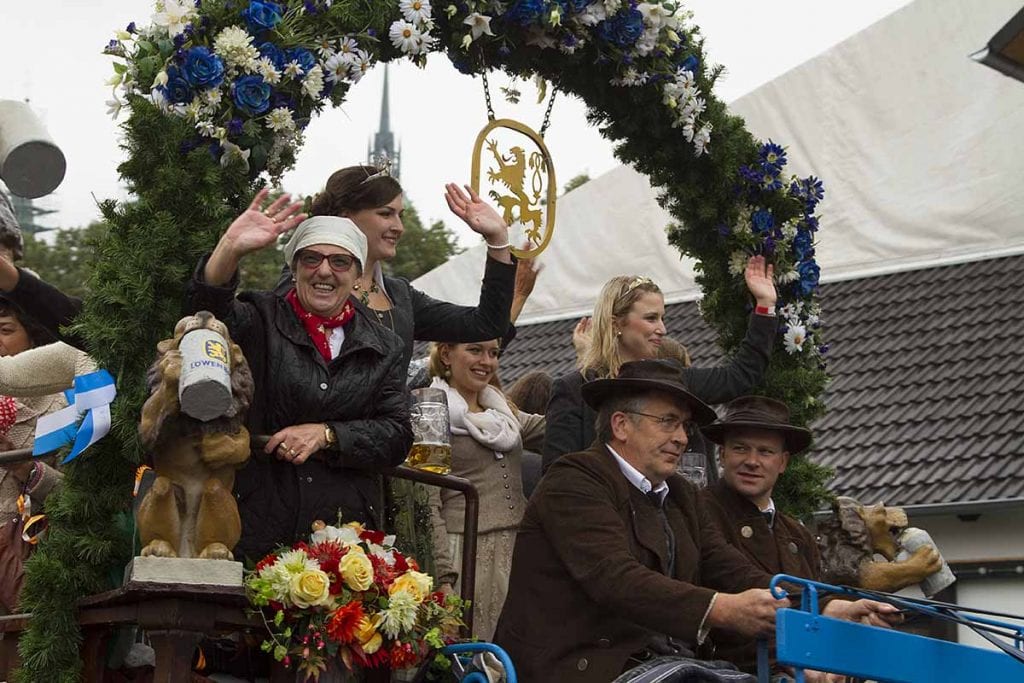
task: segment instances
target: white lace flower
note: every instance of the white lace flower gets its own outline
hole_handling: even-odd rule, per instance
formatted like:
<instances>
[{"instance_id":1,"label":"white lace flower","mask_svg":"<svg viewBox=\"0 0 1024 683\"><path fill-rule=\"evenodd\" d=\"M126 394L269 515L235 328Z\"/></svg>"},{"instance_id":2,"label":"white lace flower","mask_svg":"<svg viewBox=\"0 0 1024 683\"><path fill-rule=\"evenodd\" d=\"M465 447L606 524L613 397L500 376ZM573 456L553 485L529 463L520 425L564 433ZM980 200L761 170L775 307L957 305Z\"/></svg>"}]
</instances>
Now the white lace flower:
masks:
<instances>
[{"instance_id":1,"label":"white lace flower","mask_svg":"<svg viewBox=\"0 0 1024 683\"><path fill-rule=\"evenodd\" d=\"M174 37L183 32L195 13L195 4L190 0L158 0L156 6L157 12L151 17L154 24L166 30L170 37Z\"/></svg>"},{"instance_id":2,"label":"white lace flower","mask_svg":"<svg viewBox=\"0 0 1024 683\"><path fill-rule=\"evenodd\" d=\"M494 35L490 27L491 17L477 12L473 12L462 22L470 28L471 35L473 40L479 39L483 35Z\"/></svg>"},{"instance_id":3,"label":"white lace flower","mask_svg":"<svg viewBox=\"0 0 1024 683\"><path fill-rule=\"evenodd\" d=\"M425 0L402 0L399 4L399 8L402 13L405 20L412 23L421 24L430 20L432 9L430 4Z\"/></svg>"},{"instance_id":4,"label":"white lace flower","mask_svg":"<svg viewBox=\"0 0 1024 683\"><path fill-rule=\"evenodd\" d=\"M295 128L291 110L286 107L277 107L267 115L265 124L268 129L278 132L289 132Z\"/></svg>"},{"instance_id":5,"label":"white lace flower","mask_svg":"<svg viewBox=\"0 0 1024 683\"><path fill-rule=\"evenodd\" d=\"M783 272L777 272L775 278L779 284L786 284L798 281L800 278L799 272L794 269Z\"/></svg>"},{"instance_id":6,"label":"white lace flower","mask_svg":"<svg viewBox=\"0 0 1024 683\"><path fill-rule=\"evenodd\" d=\"M649 75L647 72L639 72L633 67L629 67L623 75L611 80L611 85L626 87L635 87L643 85L647 82Z\"/></svg>"},{"instance_id":7,"label":"white lace flower","mask_svg":"<svg viewBox=\"0 0 1024 683\"><path fill-rule=\"evenodd\" d=\"M782 226L781 230L784 237L791 240L796 236L798 230L798 226L800 222L799 218L794 217L785 222Z\"/></svg>"},{"instance_id":8,"label":"white lace flower","mask_svg":"<svg viewBox=\"0 0 1024 683\"><path fill-rule=\"evenodd\" d=\"M196 121L196 129L203 136L212 138L216 136L216 127L213 122L207 119Z\"/></svg>"},{"instance_id":9,"label":"white lace flower","mask_svg":"<svg viewBox=\"0 0 1024 683\"><path fill-rule=\"evenodd\" d=\"M745 251L737 250L730 255L728 268L729 273L734 276L742 275L746 269L747 263L750 257Z\"/></svg>"},{"instance_id":10,"label":"white lace flower","mask_svg":"<svg viewBox=\"0 0 1024 683\"><path fill-rule=\"evenodd\" d=\"M794 354L802 351L804 343L806 339L806 329L801 325L789 325L785 333L783 338L785 350L790 354Z\"/></svg>"},{"instance_id":11,"label":"white lace flower","mask_svg":"<svg viewBox=\"0 0 1024 683\"><path fill-rule=\"evenodd\" d=\"M212 88L202 91L201 95L208 108L215 109L222 103L223 99L222 92L217 88Z\"/></svg>"},{"instance_id":12,"label":"white lace flower","mask_svg":"<svg viewBox=\"0 0 1024 683\"><path fill-rule=\"evenodd\" d=\"M321 66L315 66L309 72L303 81L302 88L303 92L312 99L318 99L324 86L324 74Z\"/></svg>"},{"instance_id":13,"label":"white lace flower","mask_svg":"<svg viewBox=\"0 0 1024 683\"><path fill-rule=\"evenodd\" d=\"M198 122L205 109L202 101L199 96L195 96L189 104L185 106L185 112L187 117L192 120Z\"/></svg>"},{"instance_id":14,"label":"white lace flower","mask_svg":"<svg viewBox=\"0 0 1024 683\"><path fill-rule=\"evenodd\" d=\"M292 574L298 574L307 570L318 569L320 565L303 550L298 549L287 551L281 555L278 561L286 570Z\"/></svg>"},{"instance_id":15,"label":"white lace flower","mask_svg":"<svg viewBox=\"0 0 1024 683\"><path fill-rule=\"evenodd\" d=\"M282 564L279 560L272 565L263 569L260 574L262 578L267 579L275 601L290 605L290 592L291 574ZM222 158L222 165L226 165L236 158L241 158L248 166L248 149L242 154L237 146L231 143L225 143Z\"/></svg>"},{"instance_id":16,"label":"white lace flower","mask_svg":"<svg viewBox=\"0 0 1024 683\"><path fill-rule=\"evenodd\" d=\"M408 21L402 20L397 20L390 25L389 36L393 45L404 53L413 55L418 54L422 51L423 35L417 26Z\"/></svg>"},{"instance_id":17,"label":"white lace flower","mask_svg":"<svg viewBox=\"0 0 1024 683\"><path fill-rule=\"evenodd\" d=\"M214 53L222 58L228 67L242 67L259 57L259 52L252 44L252 38L245 29L238 26L231 26L222 30L214 40Z\"/></svg>"}]
</instances>

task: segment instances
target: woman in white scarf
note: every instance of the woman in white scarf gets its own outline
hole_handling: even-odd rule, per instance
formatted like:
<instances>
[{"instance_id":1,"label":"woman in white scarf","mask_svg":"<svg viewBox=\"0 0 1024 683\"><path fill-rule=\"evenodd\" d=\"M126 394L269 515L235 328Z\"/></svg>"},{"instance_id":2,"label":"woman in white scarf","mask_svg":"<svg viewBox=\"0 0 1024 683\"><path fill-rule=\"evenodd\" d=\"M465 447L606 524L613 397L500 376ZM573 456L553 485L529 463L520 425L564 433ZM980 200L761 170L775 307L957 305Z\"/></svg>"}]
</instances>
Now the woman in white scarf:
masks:
<instances>
[{"instance_id":1,"label":"woman in white scarf","mask_svg":"<svg viewBox=\"0 0 1024 683\"><path fill-rule=\"evenodd\" d=\"M451 419L452 441L452 474L470 480L479 491L480 505L474 603L473 607L474 637L491 640L506 596L516 529L522 517L526 502L522 488L521 467L524 444L535 449L543 438L545 417L521 412L491 383L497 376L499 344L495 341L455 344L440 343L431 347L430 370L434 386L446 390ZM462 533L465 513L463 497L458 492L442 490L432 497L432 516L438 580L442 585L455 586L461 565Z\"/></svg>"}]
</instances>

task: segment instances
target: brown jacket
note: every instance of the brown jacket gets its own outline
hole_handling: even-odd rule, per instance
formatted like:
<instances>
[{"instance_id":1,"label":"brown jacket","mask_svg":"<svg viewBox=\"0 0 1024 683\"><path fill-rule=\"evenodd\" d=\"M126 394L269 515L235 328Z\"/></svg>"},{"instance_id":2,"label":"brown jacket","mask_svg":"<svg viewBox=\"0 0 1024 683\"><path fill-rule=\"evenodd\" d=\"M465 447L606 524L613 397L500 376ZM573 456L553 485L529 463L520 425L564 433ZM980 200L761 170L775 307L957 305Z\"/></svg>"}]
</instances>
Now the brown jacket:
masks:
<instances>
[{"instance_id":1,"label":"brown jacket","mask_svg":"<svg viewBox=\"0 0 1024 683\"><path fill-rule=\"evenodd\" d=\"M720 534L732 545L739 549L753 566L773 575L783 573L799 577L820 580L820 556L814 537L802 523L778 511L771 529L756 505L741 495L722 480L715 485L700 491L700 500ZM716 646L715 657L733 662L745 670L752 671L756 669L756 642L722 631L712 631L712 638Z\"/></svg>"},{"instance_id":2,"label":"brown jacket","mask_svg":"<svg viewBox=\"0 0 1024 683\"><path fill-rule=\"evenodd\" d=\"M671 477L665 511L676 540L675 573L666 577L668 551L660 515L652 503L623 477L613 456L601 445L589 450L567 455L553 464L530 499L516 542L508 595L494 641L509 652L521 680L537 683L608 682L621 673L631 655L643 649L652 635L663 634L693 644L716 589L737 592L754 586L766 587L770 576L755 568L722 538L698 504L695 488L679 476Z\"/></svg>"}]
</instances>

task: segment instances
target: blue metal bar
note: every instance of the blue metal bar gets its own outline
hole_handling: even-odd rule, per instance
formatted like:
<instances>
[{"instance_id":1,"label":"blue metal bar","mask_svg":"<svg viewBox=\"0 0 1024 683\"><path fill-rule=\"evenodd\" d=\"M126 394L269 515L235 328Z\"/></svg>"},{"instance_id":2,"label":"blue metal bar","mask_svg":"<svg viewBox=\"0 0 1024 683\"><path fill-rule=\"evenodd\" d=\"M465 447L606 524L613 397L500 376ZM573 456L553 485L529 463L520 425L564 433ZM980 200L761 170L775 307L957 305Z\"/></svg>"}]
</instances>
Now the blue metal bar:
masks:
<instances>
[{"instance_id":1,"label":"blue metal bar","mask_svg":"<svg viewBox=\"0 0 1024 683\"><path fill-rule=\"evenodd\" d=\"M778 661L786 665L837 673L888 683L961 683L965 681L1001 681L1022 680L1024 669L1019 662L1001 652L903 633L784 608L776 613L777 641L776 652Z\"/></svg>"},{"instance_id":2,"label":"blue metal bar","mask_svg":"<svg viewBox=\"0 0 1024 683\"><path fill-rule=\"evenodd\" d=\"M443 654L454 656L461 654L470 654L482 652L487 652L495 656L501 663L505 671L507 683L517 683L515 668L508 654L500 647L491 643L481 642L473 643L458 643L447 646L442 650ZM479 681L487 683L486 677L478 672L472 672L462 680L466 683L475 683Z\"/></svg>"}]
</instances>

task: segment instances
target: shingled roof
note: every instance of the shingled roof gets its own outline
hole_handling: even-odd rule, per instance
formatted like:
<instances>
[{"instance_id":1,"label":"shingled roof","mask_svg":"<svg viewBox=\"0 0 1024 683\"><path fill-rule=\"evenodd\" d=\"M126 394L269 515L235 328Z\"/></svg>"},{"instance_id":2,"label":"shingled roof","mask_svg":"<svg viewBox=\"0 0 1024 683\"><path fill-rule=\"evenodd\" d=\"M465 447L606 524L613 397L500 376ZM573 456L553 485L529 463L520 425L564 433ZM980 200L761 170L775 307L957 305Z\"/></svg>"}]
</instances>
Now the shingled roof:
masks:
<instances>
[{"instance_id":1,"label":"shingled roof","mask_svg":"<svg viewBox=\"0 0 1024 683\"><path fill-rule=\"evenodd\" d=\"M828 413L814 425L817 439L811 458L836 470L832 488L837 494L901 505L932 505L1024 499L1024 254L822 284L821 291L831 381L825 396ZM573 368L571 332L577 320L562 320L522 326L502 360L502 377L506 384L532 369L544 369L556 376ZM696 365L713 365L723 362L711 331L700 318L695 301L669 305L666 310L668 333L686 344Z\"/></svg>"}]
</instances>

